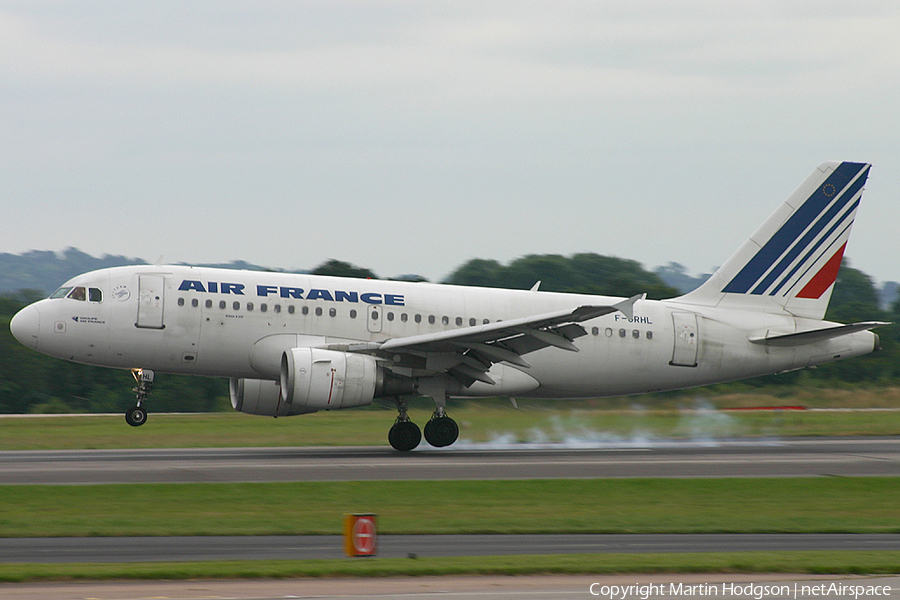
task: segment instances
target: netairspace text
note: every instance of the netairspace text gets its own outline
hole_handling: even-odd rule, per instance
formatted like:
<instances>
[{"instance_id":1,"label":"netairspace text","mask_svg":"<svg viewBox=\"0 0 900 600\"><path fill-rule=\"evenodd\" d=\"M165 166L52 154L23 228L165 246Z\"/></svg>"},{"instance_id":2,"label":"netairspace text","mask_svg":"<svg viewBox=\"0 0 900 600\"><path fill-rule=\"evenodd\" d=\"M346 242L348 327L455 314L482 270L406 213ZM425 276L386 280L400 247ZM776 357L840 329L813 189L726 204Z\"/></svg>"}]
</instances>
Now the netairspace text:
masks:
<instances>
[{"instance_id":1,"label":"netairspace text","mask_svg":"<svg viewBox=\"0 0 900 600\"><path fill-rule=\"evenodd\" d=\"M608 598L612 600L626 600L630 598L638 598L645 600L653 596L742 598L751 598L759 600L770 597L789 598L827 597L851 599L889 597L892 591L891 586L847 584L834 582L830 583L808 584L796 582L792 584L717 583L713 584L702 583L696 584L673 583L659 584L609 585L593 583L589 590L591 595Z\"/></svg>"}]
</instances>

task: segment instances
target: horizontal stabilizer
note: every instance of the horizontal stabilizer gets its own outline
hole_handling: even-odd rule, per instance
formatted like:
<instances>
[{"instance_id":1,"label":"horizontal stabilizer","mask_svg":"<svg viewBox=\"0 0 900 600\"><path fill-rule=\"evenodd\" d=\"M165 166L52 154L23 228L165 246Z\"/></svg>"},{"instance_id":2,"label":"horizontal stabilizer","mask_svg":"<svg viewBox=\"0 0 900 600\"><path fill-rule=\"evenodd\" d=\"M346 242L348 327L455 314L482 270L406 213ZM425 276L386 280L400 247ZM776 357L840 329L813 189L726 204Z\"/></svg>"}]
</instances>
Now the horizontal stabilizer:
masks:
<instances>
[{"instance_id":1,"label":"horizontal stabilizer","mask_svg":"<svg viewBox=\"0 0 900 600\"><path fill-rule=\"evenodd\" d=\"M798 346L820 342L861 331L869 330L873 328L891 324L887 322L869 321L831 327L795 333L776 335L767 335L763 337L751 338L750 342L763 345L774 346Z\"/></svg>"}]
</instances>

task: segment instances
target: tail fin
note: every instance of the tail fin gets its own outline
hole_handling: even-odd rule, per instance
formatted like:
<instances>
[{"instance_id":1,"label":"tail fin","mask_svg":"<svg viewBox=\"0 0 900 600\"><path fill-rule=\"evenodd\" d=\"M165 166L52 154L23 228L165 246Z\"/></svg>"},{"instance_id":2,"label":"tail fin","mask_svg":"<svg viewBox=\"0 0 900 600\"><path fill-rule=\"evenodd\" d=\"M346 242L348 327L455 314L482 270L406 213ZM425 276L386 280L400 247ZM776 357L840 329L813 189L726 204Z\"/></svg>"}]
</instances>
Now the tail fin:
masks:
<instances>
[{"instance_id":1,"label":"tail fin","mask_svg":"<svg viewBox=\"0 0 900 600\"><path fill-rule=\"evenodd\" d=\"M826 162L821 164L739 249L700 287L677 300L686 303L767 312L787 312L795 316L822 320L827 308L853 221L871 165L863 163L839 162Z\"/></svg>"}]
</instances>

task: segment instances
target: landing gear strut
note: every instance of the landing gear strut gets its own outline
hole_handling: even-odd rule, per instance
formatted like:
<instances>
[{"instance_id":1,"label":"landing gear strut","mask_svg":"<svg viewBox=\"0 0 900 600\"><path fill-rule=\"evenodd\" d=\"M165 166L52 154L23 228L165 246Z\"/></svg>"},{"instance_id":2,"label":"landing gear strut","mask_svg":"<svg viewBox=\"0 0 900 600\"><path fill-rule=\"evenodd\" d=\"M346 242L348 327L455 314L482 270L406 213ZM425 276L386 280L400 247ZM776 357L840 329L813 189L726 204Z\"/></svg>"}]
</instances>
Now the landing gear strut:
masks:
<instances>
[{"instance_id":1,"label":"landing gear strut","mask_svg":"<svg viewBox=\"0 0 900 600\"><path fill-rule=\"evenodd\" d=\"M132 374L138 385L132 389L136 393L137 402L136 406L126 411L125 415L125 419L128 424L135 427L142 425L147 421L147 413L143 406L143 402L148 398L154 377L154 371L147 369L132 369Z\"/></svg>"},{"instance_id":2,"label":"landing gear strut","mask_svg":"<svg viewBox=\"0 0 900 600\"><path fill-rule=\"evenodd\" d=\"M418 426L409 419L406 401L402 398L398 397L394 399L398 409L399 415L390 430L388 438L392 447L399 451L409 451L417 447L421 440L422 435Z\"/></svg>"},{"instance_id":3,"label":"landing gear strut","mask_svg":"<svg viewBox=\"0 0 900 600\"><path fill-rule=\"evenodd\" d=\"M451 445L459 438L459 428L456 422L445 413L446 402L446 383L438 379L420 383L419 391L425 395L430 396L435 403L436 408L431 419L424 428L424 435L427 442L435 447L445 447Z\"/></svg>"}]
</instances>

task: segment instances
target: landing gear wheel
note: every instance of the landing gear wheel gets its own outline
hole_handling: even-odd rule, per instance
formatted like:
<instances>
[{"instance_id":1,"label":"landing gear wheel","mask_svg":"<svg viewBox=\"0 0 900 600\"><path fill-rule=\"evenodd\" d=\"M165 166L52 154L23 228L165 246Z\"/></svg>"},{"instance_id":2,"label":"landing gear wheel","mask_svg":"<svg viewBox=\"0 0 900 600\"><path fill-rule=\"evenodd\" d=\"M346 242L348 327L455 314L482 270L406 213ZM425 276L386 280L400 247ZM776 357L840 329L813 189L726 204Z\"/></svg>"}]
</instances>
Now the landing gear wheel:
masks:
<instances>
[{"instance_id":1,"label":"landing gear wheel","mask_svg":"<svg viewBox=\"0 0 900 600\"><path fill-rule=\"evenodd\" d=\"M459 428L456 422L451 418L447 416L433 417L425 426L424 433L426 441L431 445L435 447L445 447L454 443L458 438L459 432Z\"/></svg>"},{"instance_id":2,"label":"landing gear wheel","mask_svg":"<svg viewBox=\"0 0 900 600\"><path fill-rule=\"evenodd\" d=\"M126 411L125 415L125 419L128 424L135 427L142 425L147 421L147 412L143 407L137 406Z\"/></svg>"},{"instance_id":3,"label":"landing gear wheel","mask_svg":"<svg viewBox=\"0 0 900 600\"><path fill-rule=\"evenodd\" d=\"M422 435L418 426L414 423L410 421L397 421L390 429L388 438L391 446L395 449L402 452L409 451L417 447L421 440Z\"/></svg>"}]
</instances>

